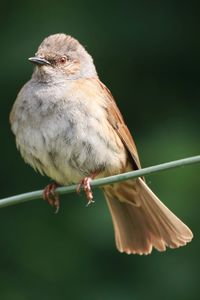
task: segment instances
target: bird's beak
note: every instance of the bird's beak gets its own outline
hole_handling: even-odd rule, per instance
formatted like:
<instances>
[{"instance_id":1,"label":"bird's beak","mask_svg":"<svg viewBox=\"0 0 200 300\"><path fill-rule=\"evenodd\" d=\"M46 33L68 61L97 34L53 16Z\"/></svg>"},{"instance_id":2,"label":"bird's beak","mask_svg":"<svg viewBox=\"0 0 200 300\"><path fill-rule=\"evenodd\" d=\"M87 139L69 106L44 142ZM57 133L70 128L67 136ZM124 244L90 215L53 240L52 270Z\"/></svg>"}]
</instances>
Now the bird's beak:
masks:
<instances>
[{"instance_id":1,"label":"bird's beak","mask_svg":"<svg viewBox=\"0 0 200 300\"><path fill-rule=\"evenodd\" d=\"M39 57L35 56L37 57L32 57L28 58L29 61L35 64L42 65L51 65L51 63L47 60L43 58Z\"/></svg>"}]
</instances>

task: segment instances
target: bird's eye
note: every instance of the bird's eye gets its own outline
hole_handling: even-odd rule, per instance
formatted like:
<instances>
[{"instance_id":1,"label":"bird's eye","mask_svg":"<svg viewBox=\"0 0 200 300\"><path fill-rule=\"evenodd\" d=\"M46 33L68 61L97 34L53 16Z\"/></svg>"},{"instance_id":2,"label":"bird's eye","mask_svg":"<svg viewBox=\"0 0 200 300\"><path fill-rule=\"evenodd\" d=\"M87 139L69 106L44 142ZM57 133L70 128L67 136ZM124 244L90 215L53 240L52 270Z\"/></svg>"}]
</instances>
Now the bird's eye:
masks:
<instances>
[{"instance_id":1,"label":"bird's eye","mask_svg":"<svg viewBox=\"0 0 200 300\"><path fill-rule=\"evenodd\" d=\"M60 63L64 64L67 60L67 57L66 56L62 56L60 59Z\"/></svg>"}]
</instances>

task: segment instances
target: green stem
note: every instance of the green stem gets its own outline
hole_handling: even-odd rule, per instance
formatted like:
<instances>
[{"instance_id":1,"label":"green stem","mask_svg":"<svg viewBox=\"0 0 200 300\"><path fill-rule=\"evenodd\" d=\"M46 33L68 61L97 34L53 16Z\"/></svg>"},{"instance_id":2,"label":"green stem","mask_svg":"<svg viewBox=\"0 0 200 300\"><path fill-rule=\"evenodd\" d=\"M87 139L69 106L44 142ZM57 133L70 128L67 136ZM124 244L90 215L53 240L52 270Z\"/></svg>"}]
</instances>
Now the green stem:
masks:
<instances>
[{"instance_id":1,"label":"green stem","mask_svg":"<svg viewBox=\"0 0 200 300\"><path fill-rule=\"evenodd\" d=\"M195 156L166 163L161 164L154 166L149 167L134 171L108 177L94 180L90 183L92 187L97 187L114 183L131 179L134 179L150 174L163 171L174 168L180 167L191 164L195 164L200 162L200 155L196 156ZM29 201L31 200L40 199L42 198L43 190L39 190L37 191L31 192L18 195L6 198L0 200L0 208ZM69 185L71 186L61 187L57 188L56 191L60 194L64 194L71 193L76 191L77 185Z\"/></svg>"}]
</instances>

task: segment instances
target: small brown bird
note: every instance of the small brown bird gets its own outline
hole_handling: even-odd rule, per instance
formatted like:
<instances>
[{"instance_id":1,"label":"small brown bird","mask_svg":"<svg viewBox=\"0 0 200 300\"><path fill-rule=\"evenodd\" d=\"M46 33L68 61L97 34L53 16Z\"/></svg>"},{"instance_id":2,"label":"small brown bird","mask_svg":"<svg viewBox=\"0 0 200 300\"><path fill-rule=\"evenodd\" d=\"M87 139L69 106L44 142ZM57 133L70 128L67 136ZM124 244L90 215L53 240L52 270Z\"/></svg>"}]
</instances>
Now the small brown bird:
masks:
<instances>
[{"instance_id":1,"label":"small brown bird","mask_svg":"<svg viewBox=\"0 0 200 300\"><path fill-rule=\"evenodd\" d=\"M110 92L104 84L99 80L92 58L78 41L69 35L61 34L55 34L44 39L34 57L28 59L36 65L32 77L23 87L19 93L10 114L10 120L16 139L16 143L24 160L41 173L47 175L57 183L63 185L81 182L87 195L89 203L93 201L92 192L90 188L90 178L109 176L141 168L137 151L132 137ZM189 228L166 207L149 188L143 178L107 185L103 189L113 221L116 245L120 252L143 254L150 254L153 247L160 251L165 251L166 247L175 248L184 245L192 239L193 235ZM45 191L45 196L53 206L59 207L58 198L52 196L56 185L50 185Z\"/></svg>"}]
</instances>

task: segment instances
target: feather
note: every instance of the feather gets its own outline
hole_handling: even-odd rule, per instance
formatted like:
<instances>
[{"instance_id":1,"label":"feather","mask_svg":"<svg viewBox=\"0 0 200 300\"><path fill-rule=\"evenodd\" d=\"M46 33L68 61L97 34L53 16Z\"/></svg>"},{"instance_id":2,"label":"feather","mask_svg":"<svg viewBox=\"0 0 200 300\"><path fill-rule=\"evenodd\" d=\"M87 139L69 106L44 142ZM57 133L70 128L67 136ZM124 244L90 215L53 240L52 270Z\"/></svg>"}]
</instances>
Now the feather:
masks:
<instances>
[{"instance_id":1,"label":"feather","mask_svg":"<svg viewBox=\"0 0 200 300\"><path fill-rule=\"evenodd\" d=\"M175 248L182 246L191 241L193 235L190 229L166 207L150 189L141 178L137 180L121 183L110 186L104 188L104 191L112 218L114 227L116 244L119 251L122 252L137 254L150 254L153 248L155 248L160 251L165 251L166 247Z\"/></svg>"}]
</instances>

